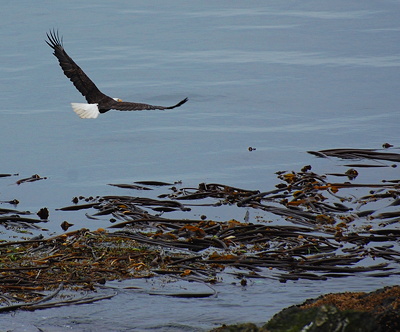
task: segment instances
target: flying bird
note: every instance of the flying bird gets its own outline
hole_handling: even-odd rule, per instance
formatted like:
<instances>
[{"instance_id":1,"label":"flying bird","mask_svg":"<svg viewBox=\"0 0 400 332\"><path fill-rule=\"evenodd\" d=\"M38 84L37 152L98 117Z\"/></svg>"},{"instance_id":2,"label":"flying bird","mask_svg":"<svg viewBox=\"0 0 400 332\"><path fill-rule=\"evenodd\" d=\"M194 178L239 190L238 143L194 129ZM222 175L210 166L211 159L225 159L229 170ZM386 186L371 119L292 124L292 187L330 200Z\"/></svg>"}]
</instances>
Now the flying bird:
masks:
<instances>
[{"instance_id":1,"label":"flying bird","mask_svg":"<svg viewBox=\"0 0 400 332\"><path fill-rule=\"evenodd\" d=\"M46 42L54 51L53 53L57 58L64 73L70 80L81 94L85 97L88 103L70 103L75 113L81 118L97 118L100 113L104 113L112 109L122 111L160 110L173 109L182 105L187 102L188 98L185 98L175 105L166 107L167 106L156 106L142 103L124 102L118 98L112 98L102 93L92 81L64 50L63 43L63 39L59 37L58 31L53 30L46 34L48 39Z\"/></svg>"}]
</instances>

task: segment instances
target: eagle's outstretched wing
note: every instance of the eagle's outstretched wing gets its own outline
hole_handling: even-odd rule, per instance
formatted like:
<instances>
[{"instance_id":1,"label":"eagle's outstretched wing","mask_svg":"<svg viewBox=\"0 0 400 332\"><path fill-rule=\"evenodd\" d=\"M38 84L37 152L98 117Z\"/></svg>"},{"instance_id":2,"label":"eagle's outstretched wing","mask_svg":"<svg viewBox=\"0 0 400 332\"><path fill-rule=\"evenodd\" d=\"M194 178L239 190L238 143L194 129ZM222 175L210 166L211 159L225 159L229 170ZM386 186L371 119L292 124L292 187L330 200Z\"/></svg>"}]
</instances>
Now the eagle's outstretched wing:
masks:
<instances>
[{"instance_id":1,"label":"eagle's outstretched wing","mask_svg":"<svg viewBox=\"0 0 400 332\"><path fill-rule=\"evenodd\" d=\"M103 99L111 98L103 94L91 80L83 71L72 59L66 52L63 47L62 42L62 38L59 37L58 32L54 30L47 33L48 41L46 39L46 43L54 50L54 54L58 59L61 67L64 73L71 81L74 85L81 93L86 99L88 103L97 103Z\"/></svg>"},{"instance_id":2,"label":"eagle's outstretched wing","mask_svg":"<svg viewBox=\"0 0 400 332\"><path fill-rule=\"evenodd\" d=\"M140 103L128 102L123 102L115 101L113 98L111 103L107 103L107 108L108 108L121 111L130 111L151 110L162 110L173 109L178 107L182 105L188 101L188 98L185 98L178 103L172 106L158 106Z\"/></svg>"}]
</instances>

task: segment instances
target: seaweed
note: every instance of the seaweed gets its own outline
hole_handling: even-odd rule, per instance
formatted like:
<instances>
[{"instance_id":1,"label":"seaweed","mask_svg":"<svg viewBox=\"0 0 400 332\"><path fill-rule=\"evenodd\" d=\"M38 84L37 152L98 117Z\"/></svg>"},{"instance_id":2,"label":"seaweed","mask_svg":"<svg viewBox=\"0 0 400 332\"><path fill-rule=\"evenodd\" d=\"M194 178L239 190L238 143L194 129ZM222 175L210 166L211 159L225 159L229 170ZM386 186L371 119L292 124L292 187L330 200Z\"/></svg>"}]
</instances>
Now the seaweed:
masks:
<instances>
[{"instance_id":1,"label":"seaweed","mask_svg":"<svg viewBox=\"0 0 400 332\"><path fill-rule=\"evenodd\" d=\"M201 183L193 188L154 181L138 182L149 187L168 187L167 191L155 198L131 195L77 196L72 199L73 204L58 209L71 212L86 210L88 219L109 219L113 224L106 230L80 229L47 238L41 237L25 240L0 242L0 288L2 292L0 311L31 310L97 301L116 295L80 296L76 294L101 289L107 281L137 278L154 278L161 276L208 284L223 282L220 273L234 274L244 286L247 279L264 278L285 282L302 279L324 280L362 275L373 277L385 277L400 274L400 253L398 246L400 231L394 225L400 221L400 180L386 180L379 183L353 183L359 172L353 169L342 173L316 174L308 164L297 172L280 171L276 173L279 181L273 190L252 190L216 183ZM38 227L49 220L49 211L44 207L37 213L40 219L30 217L33 213L16 209L0 208L0 225L7 227ZM176 217L191 211L193 207L217 209L222 206L242 208L247 211L243 222L234 219L221 221L210 219L203 215L198 218ZM167 293L153 290L153 295L192 297L214 296L215 291L179 293ZM249 210L262 212L280 221L277 225L267 218L250 218ZM123 190L136 190L142 193L152 192L131 184L117 184ZM330 151L331 155L356 156L355 151ZM74 296L65 301L60 294L66 291L76 291ZM65 231L74 224L65 222L61 225ZM346 182L340 182L335 178L346 176ZM378 158L368 150L364 153ZM173 211L175 216L167 217Z\"/></svg>"}]
</instances>

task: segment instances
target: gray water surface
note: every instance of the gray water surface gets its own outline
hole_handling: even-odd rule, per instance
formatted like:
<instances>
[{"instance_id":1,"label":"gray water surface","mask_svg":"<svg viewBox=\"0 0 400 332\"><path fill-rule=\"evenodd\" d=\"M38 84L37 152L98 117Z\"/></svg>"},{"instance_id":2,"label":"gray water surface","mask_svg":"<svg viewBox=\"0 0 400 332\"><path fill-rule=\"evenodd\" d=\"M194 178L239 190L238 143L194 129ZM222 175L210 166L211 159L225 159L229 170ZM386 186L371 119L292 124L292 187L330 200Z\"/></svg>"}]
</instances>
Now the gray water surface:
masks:
<instances>
[{"instance_id":1,"label":"gray water surface","mask_svg":"<svg viewBox=\"0 0 400 332\"><path fill-rule=\"evenodd\" d=\"M61 232L60 223L66 219L75 224L75 229L107 227L107 219L94 224L82 215L72 215L55 209L71 204L71 198L78 195L121 195L129 193L106 184L148 180L172 182L181 180L184 186L196 186L201 182L214 182L251 189L271 190L277 181L274 172L281 170L297 170L310 163L317 172L337 171L341 161L316 159L305 151L345 147L360 148L379 148L385 141L399 147L400 61L400 3L396 1L305 1L188 2L184 1L101 1L55 2L8 1L2 5L0 25L0 101L1 173L20 173L19 178L38 174L48 179L29 184L15 185L16 178L1 178L0 200L20 199L20 209L35 211L45 206L51 211L46 236ZM0 316L2 328L17 331L56 330L118 330L137 329L182 330L186 325L208 329L218 324L251 321L261 323L283 308L320 294L336 291L368 291L399 282L395 279L351 278L323 281L300 281L283 284L270 280L257 281L245 288L232 284L228 276L226 282L216 286L219 297L204 299L175 299L126 291L111 300L85 305ZM109 112L94 120L82 120L73 113L69 103L85 101L63 74L56 59L44 41L46 32L55 27L64 38L64 48L105 94L125 100L170 106L187 96L190 101L180 108L163 112ZM244 210L221 210L208 212L211 218L243 220ZM385 173L366 171L368 182L398 177L398 169L385 169ZM0 237L8 240L8 233L0 232ZM250 153L247 147L257 147Z\"/></svg>"}]
</instances>

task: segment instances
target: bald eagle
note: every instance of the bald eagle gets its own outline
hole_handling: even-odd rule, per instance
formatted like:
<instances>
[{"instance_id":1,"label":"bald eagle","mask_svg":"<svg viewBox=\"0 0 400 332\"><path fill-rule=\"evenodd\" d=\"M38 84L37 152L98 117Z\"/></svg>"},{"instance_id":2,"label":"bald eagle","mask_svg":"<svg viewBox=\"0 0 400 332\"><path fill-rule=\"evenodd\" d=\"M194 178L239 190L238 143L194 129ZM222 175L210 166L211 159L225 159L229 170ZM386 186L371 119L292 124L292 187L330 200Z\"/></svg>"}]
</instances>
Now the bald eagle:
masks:
<instances>
[{"instance_id":1,"label":"bald eagle","mask_svg":"<svg viewBox=\"0 0 400 332\"><path fill-rule=\"evenodd\" d=\"M57 58L64 73L87 100L88 104L84 103L71 103L74 112L81 118L97 118L100 113L104 113L112 109L122 111L158 110L172 109L180 106L187 102L188 98L184 99L175 105L167 107L163 106L156 106L147 104L130 102L124 102L117 98L112 98L102 93L91 80L66 52L63 47L63 39L59 37L58 31L53 30L48 33L46 43L54 50L54 54Z\"/></svg>"}]
</instances>

